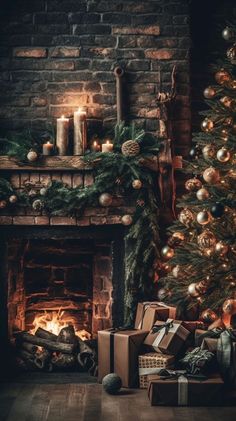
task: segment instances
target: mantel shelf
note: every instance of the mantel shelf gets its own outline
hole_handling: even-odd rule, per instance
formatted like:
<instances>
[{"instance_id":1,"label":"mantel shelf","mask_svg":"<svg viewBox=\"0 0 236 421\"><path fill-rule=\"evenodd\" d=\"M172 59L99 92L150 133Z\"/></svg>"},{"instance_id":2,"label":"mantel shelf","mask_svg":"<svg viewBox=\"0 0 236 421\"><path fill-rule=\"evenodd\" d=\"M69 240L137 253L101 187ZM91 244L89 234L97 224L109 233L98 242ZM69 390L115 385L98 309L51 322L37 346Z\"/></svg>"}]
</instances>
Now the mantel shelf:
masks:
<instances>
[{"instance_id":1,"label":"mantel shelf","mask_svg":"<svg viewBox=\"0 0 236 421\"><path fill-rule=\"evenodd\" d=\"M26 164L23 164L14 158L11 158L7 156L0 156L0 170L3 171L47 171L71 171L92 170L91 165L85 164L81 156L44 156L34 163L30 165Z\"/></svg>"}]
</instances>

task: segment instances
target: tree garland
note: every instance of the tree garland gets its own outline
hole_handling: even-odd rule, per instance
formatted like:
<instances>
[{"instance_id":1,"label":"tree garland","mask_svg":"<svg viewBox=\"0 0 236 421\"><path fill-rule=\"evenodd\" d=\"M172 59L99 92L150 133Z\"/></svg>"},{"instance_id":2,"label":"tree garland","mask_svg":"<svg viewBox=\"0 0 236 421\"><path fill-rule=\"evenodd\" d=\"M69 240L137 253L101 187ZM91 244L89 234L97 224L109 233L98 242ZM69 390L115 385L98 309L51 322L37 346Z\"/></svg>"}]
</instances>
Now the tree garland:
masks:
<instances>
[{"instance_id":1,"label":"tree garland","mask_svg":"<svg viewBox=\"0 0 236 421\"><path fill-rule=\"evenodd\" d=\"M26 190L20 197L12 188L6 179L0 181L0 200L4 198L5 202L13 194L17 196L19 205L26 206L32 205L33 209L39 211L43 209L50 215L66 215L77 216L81 215L86 207L99 205L99 198L101 194L106 193L113 195L118 191L123 197L131 199L132 205L135 204L135 210L131 220L132 222L125 236L125 245L126 249L125 258L125 324L130 325L133 321L135 305L138 299L149 299L153 291L153 278L155 262L160 258L158 249L159 239L157 192L155 179L156 173L141 164L146 160L155 158L159 151L159 144L156 138L145 133L141 130L136 130L135 126L125 127L123 123L115 128L114 153L90 153L84 156L84 161L92 166L95 178L94 184L90 186L71 188L61 182L53 181L47 186L35 188L30 183L26 186ZM129 138L133 141L132 146L136 148L136 154L133 149L130 156L127 149Z\"/></svg>"}]
</instances>

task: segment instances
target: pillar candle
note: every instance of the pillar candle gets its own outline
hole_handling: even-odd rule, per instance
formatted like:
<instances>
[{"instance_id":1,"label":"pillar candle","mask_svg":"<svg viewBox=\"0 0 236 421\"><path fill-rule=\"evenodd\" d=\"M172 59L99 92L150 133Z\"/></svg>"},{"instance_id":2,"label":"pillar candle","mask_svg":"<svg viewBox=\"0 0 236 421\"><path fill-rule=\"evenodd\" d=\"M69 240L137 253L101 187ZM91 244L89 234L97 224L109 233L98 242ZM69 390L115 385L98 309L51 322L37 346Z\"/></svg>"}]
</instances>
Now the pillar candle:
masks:
<instances>
[{"instance_id":1,"label":"pillar candle","mask_svg":"<svg viewBox=\"0 0 236 421\"><path fill-rule=\"evenodd\" d=\"M68 147L68 143L69 123L69 119L63 116L57 119L57 129L56 144L59 156L60 155L66 155L67 153Z\"/></svg>"},{"instance_id":2,"label":"pillar candle","mask_svg":"<svg viewBox=\"0 0 236 421\"><path fill-rule=\"evenodd\" d=\"M48 141L42 145L43 149L43 155L47 156L51 155L53 151L53 147L54 147L52 143L49 141Z\"/></svg>"},{"instance_id":3,"label":"pillar candle","mask_svg":"<svg viewBox=\"0 0 236 421\"><path fill-rule=\"evenodd\" d=\"M112 152L113 150L113 144L109 142L111 141L107 140L105 144L104 142L102 145L102 152Z\"/></svg>"},{"instance_id":4,"label":"pillar candle","mask_svg":"<svg viewBox=\"0 0 236 421\"><path fill-rule=\"evenodd\" d=\"M93 141L91 148L92 151L95 152L99 152L100 150L100 143L99 145L98 141Z\"/></svg>"},{"instance_id":5,"label":"pillar candle","mask_svg":"<svg viewBox=\"0 0 236 421\"><path fill-rule=\"evenodd\" d=\"M76 155L82 155L84 154L87 147L87 128L86 111L79 109L78 110L74 112L74 141L73 154Z\"/></svg>"}]
</instances>

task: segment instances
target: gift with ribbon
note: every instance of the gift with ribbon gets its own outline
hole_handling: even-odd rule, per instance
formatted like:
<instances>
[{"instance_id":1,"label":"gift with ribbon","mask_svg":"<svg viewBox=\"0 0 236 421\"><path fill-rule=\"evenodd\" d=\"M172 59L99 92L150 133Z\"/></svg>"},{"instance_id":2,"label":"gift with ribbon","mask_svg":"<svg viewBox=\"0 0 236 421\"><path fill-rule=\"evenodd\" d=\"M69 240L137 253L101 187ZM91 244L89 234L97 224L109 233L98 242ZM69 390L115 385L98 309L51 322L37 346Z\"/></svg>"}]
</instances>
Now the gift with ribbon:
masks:
<instances>
[{"instance_id":1,"label":"gift with ribbon","mask_svg":"<svg viewBox=\"0 0 236 421\"><path fill-rule=\"evenodd\" d=\"M139 356L139 387L144 389L147 388L148 384L148 375L153 374L157 374L164 368L172 368L174 363L175 357L171 355L166 355L158 353L154 352L156 353L147 353Z\"/></svg>"},{"instance_id":2,"label":"gift with ribbon","mask_svg":"<svg viewBox=\"0 0 236 421\"><path fill-rule=\"evenodd\" d=\"M114 372L121 377L123 387L134 387L138 386L138 356L140 352L140 348L148 331L140 330L127 330L120 328L116 329L109 329L98 332L98 381L101 382L104 376Z\"/></svg>"},{"instance_id":3,"label":"gift with ribbon","mask_svg":"<svg viewBox=\"0 0 236 421\"><path fill-rule=\"evenodd\" d=\"M212 376L208 378L201 375L191 375L182 370L174 371L164 369L157 375L148 375L148 395L151 405L174 406L203 406L217 405L221 403L224 382L218 374Z\"/></svg>"},{"instance_id":4,"label":"gift with ribbon","mask_svg":"<svg viewBox=\"0 0 236 421\"><path fill-rule=\"evenodd\" d=\"M169 318L175 318L176 314L176 308L161 302L145 302L141 303L138 303L136 312L135 325L135 329L151 330L152 327L156 320L166 321Z\"/></svg>"},{"instance_id":5,"label":"gift with ribbon","mask_svg":"<svg viewBox=\"0 0 236 421\"><path fill-rule=\"evenodd\" d=\"M182 347L185 343L190 333L183 325L182 321L175 320L171 319L167 319L167 321L165 322L156 321L150 333L146 337L143 344L157 352L165 353L163 354L177 355Z\"/></svg>"}]
</instances>

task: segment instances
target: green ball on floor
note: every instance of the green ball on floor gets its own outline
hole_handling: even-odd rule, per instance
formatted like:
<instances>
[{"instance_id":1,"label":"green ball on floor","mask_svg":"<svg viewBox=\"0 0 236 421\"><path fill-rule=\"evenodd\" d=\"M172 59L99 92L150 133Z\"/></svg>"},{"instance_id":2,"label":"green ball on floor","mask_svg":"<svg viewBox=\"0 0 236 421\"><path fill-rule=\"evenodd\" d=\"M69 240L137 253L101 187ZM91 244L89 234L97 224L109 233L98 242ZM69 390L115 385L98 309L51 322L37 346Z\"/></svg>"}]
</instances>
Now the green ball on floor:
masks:
<instances>
[{"instance_id":1,"label":"green ball on floor","mask_svg":"<svg viewBox=\"0 0 236 421\"><path fill-rule=\"evenodd\" d=\"M110 394L114 395L115 394L119 391L122 386L122 381L120 377L115 373L110 373L104 377L102 381L102 385L105 391Z\"/></svg>"}]
</instances>

